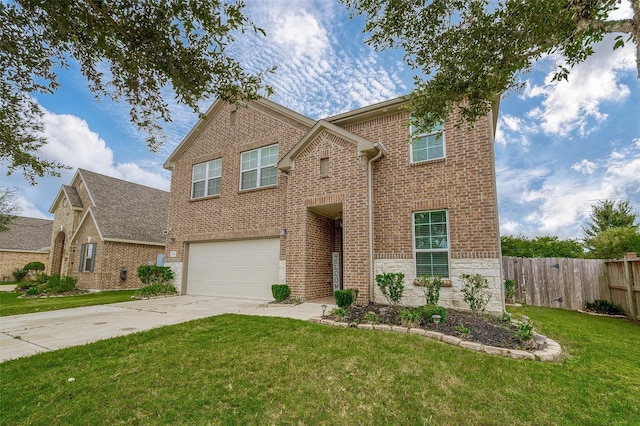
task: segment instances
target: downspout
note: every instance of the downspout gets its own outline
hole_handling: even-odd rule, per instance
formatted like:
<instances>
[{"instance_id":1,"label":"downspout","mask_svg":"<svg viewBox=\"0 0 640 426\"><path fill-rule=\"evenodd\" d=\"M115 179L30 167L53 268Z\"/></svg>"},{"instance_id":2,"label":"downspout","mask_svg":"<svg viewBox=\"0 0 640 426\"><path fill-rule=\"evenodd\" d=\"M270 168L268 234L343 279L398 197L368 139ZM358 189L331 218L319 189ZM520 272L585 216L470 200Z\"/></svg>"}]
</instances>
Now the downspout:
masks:
<instances>
[{"instance_id":1,"label":"downspout","mask_svg":"<svg viewBox=\"0 0 640 426\"><path fill-rule=\"evenodd\" d=\"M375 277L374 270L373 247L373 175L372 171L373 163L382 157L387 152L382 143L375 143L374 145L378 150L378 154L368 161L368 216L369 258L369 270L370 274L369 287L369 303L375 303L375 289L374 285Z\"/></svg>"}]
</instances>

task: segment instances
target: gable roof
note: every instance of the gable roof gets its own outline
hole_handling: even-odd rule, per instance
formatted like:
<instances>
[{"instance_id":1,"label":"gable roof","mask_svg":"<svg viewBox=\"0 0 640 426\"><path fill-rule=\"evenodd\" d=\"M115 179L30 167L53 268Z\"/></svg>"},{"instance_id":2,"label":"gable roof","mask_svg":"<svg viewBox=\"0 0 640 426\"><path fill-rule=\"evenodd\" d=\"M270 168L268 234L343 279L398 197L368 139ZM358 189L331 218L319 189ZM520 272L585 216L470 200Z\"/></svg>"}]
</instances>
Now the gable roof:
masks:
<instances>
[{"instance_id":1,"label":"gable roof","mask_svg":"<svg viewBox=\"0 0 640 426\"><path fill-rule=\"evenodd\" d=\"M381 150L384 154L384 149L380 144L374 143L366 139L328 122L324 120L320 120L315 125L292 149L287 152L284 156L277 164L277 168L286 172L294 168L294 160L315 138L325 131L333 134L355 145L359 153L364 154L372 158Z\"/></svg>"},{"instance_id":2,"label":"gable roof","mask_svg":"<svg viewBox=\"0 0 640 426\"><path fill-rule=\"evenodd\" d=\"M7 230L0 233L0 251L18 251L41 252L47 252L51 243L53 220L32 218L28 217L15 217L7 226Z\"/></svg>"},{"instance_id":3,"label":"gable roof","mask_svg":"<svg viewBox=\"0 0 640 426\"><path fill-rule=\"evenodd\" d=\"M172 170L174 161L185 151L207 122L225 105L225 101L216 100L206 112L203 117L196 124L170 155L162 166L166 169ZM309 127L313 126L316 121L292 110L266 99L259 99L254 101L250 101L249 104L254 103L263 106Z\"/></svg>"}]
</instances>

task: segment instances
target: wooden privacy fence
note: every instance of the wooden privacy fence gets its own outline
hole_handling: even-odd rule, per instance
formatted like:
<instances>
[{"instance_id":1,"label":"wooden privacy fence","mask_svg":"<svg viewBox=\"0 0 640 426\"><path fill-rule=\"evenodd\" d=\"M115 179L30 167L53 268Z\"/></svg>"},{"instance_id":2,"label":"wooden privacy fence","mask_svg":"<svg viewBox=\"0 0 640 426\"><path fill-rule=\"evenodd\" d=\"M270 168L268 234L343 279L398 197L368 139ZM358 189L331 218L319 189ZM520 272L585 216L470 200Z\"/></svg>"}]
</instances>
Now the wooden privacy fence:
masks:
<instances>
[{"instance_id":1,"label":"wooden privacy fence","mask_svg":"<svg viewBox=\"0 0 640 426\"><path fill-rule=\"evenodd\" d=\"M639 308L640 304L640 258L634 257L615 261L557 258L532 258L502 257L503 279L513 279L516 283L516 292L515 301L531 305L576 310L584 309L584 303L600 299L606 300L619 305L633 318L640 320Z\"/></svg>"}]
</instances>

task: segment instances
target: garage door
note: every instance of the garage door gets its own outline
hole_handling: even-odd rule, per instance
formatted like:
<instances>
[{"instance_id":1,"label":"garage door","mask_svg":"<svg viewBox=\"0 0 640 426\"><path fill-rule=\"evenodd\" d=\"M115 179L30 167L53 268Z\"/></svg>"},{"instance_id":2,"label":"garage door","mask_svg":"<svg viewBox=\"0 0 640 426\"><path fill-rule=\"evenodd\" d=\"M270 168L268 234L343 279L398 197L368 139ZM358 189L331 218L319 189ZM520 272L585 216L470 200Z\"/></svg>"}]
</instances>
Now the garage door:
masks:
<instances>
[{"instance_id":1,"label":"garage door","mask_svg":"<svg viewBox=\"0 0 640 426\"><path fill-rule=\"evenodd\" d=\"M256 299L272 299L271 285L278 283L279 275L279 261L280 243L279 239L258 239L249 240L197 243L190 243L189 250L187 281L187 294L196 295Z\"/></svg>"}]
</instances>

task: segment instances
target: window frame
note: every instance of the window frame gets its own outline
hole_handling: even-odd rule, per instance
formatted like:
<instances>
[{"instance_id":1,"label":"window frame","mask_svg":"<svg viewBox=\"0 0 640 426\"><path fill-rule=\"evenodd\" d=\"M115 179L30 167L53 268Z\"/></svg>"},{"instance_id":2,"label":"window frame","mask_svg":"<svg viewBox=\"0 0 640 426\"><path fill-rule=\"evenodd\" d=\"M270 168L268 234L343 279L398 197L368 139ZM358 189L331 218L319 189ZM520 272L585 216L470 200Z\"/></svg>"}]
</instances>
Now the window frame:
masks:
<instances>
[{"instance_id":1,"label":"window frame","mask_svg":"<svg viewBox=\"0 0 640 426\"><path fill-rule=\"evenodd\" d=\"M190 195L190 199L194 200L211 197L215 197L220 195L221 191L222 165L222 157L192 165L192 174ZM205 165L205 175L203 179L195 180L195 167ZM195 191L194 184L204 182L204 194L201 196L195 196ZM212 180L217 180L220 182L217 193L209 194L210 184ZM219 163L219 175L214 175L212 169L212 163Z\"/></svg>"},{"instance_id":2,"label":"window frame","mask_svg":"<svg viewBox=\"0 0 640 426\"><path fill-rule=\"evenodd\" d=\"M93 272L95 264L96 257L97 243L85 243L81 245L79 271L80 272ZM89 266L87 269L87 264Z\"/></svg>"},{"instance_id":3,"label":"window frame","mask_svg":"<svg viewBox=\"0 0 640 426\"><path fill-rule=\"evenodd\" d=\"M428 131L420 133L415 133L415 127L412 123L410 126L410 136L411 140L410 144L410 164L417 164L440 160L446 158L446 137L444 123L437 123ZM442 141L442 155L437 157L429 158L418 160L414 160L414 145L418 139L425 138L425 148L428 154L429 147L428 142L431 137L437 137L439 134Z\"/></svg>"},{"instance_id":4,"label":"window frame","mask_svg":"<svg viewBox=\"0 0 640 426\"><path fill-rule=\"evenodd\" d=\"M449 213L447 209L437 209L435 210L424 210L412 212L412 239L415 275L416 277L423 276L418 274L418 253L446 253L447 265L447 272L446 276L434 275L432 276L437 276L443 279L450 279L451 273L451 251L450 228ZM424 213L438 213L442 211L445 215L446 237L446 248L417 248L416 229L416 215ZM433 263L431 263L431 269L433 272Z\"/></svg>"},{"instance_id":5,"label":"window frame","mask_svg":"<svg viewBox=\"0 0 640 426\"><path fill-rule=\"evenodd\" d=\"M240 153L240 167L239 190L242 191L248 191L257 189L277 186L278 182L277 164L279 155L279 143L269 145L245 151ZM278 148L277 149L275 161L271 164L265 165L262 164L263 157L262 155L263 151L274 147ZM269 169L274 168L276 174L275 177L275 183L263 185L261 183L263 175L262 174L263 170ZM255 167L244 169L243 157L257 151L257 162ZM256 172L255 186L243 188L243 175L250 172Z\"/></svg>"}]
</instances>

